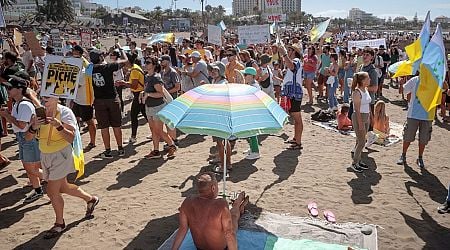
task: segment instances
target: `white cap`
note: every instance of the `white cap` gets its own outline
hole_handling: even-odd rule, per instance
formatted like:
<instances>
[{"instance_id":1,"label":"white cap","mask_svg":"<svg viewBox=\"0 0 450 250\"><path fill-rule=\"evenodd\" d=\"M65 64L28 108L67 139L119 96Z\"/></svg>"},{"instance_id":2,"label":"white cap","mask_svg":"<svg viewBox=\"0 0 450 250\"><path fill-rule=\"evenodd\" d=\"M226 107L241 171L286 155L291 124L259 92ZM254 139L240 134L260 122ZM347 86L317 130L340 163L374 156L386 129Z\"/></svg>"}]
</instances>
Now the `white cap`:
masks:
<instances>
[{"instance_id":1,"label":"white cap","mask_svg":"<svg viewBox=\"0 0 450 250\"><path fill-rule=\"evenodd\" d=\"M197 51L193 51L191 54L191 57L197 58L201 58L201 53Z\"/></svg>"}]
</instances>

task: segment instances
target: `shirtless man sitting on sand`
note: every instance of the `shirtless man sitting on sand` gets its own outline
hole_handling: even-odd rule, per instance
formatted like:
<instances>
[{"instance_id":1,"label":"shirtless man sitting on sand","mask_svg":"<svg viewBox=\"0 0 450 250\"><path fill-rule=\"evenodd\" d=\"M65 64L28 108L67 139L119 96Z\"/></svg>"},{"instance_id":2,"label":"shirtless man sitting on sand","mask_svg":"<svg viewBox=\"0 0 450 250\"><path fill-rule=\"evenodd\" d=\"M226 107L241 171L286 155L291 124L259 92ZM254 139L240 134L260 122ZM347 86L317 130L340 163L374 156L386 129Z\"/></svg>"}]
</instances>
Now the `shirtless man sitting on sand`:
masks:
<instances>
[{"instance_id":1,"label":"shirtless man sitting on sand","mask_svg":"<svg viewBox=\"0 0 450 250\"><path fill-rule=\"evenodd\" d=\"M238 222L241 215L244 211L244 207L248 202L249 196L245 197L245 193L241 192L238 197L234 202L231 209L229 209L227 201L222 199L217 199L219 189L215 174L211 172L206 172L200 174L196 177L198 196L186 198L179 209L179 227L172 249L179 249L189 228L197 249L220 250L226 249L233 250L237 249L236 233L238 228Z\"/></svg>"}]
</instances>

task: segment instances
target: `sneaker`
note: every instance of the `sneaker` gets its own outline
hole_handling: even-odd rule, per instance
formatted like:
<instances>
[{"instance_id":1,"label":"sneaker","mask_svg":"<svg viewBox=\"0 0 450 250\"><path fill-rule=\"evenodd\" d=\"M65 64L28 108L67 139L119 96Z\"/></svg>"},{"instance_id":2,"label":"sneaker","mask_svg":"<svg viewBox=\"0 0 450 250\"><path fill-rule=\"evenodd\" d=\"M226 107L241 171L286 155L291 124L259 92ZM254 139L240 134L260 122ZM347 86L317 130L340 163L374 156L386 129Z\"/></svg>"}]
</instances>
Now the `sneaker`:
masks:
<instances>
[{"instance_id":1,"label":"sneaker","mask_svg":"<svg viewBox=\"0 0 450 250\"><path fill-rule=\"evenodd\" d=\"M372 131L369 131L367 135L367 141L365 145L365 148L368 148L369 147L378 140L378 139L377 135Z\"/></svg>"},{"instance_id":2,"label":"sneaker","mask_svg":"<svg viewBox=\"0 0 450 250\"><path fill-rule=\"evenodd\" d=\"M129 138L128 142L129 144L133 144L137 142L137 141L136 137L133 137L133 136Z\"/></svg>"},{"instance_id":3,"label":"sneaker","mask_svg":"<svg viewBox=\"0 0 450 250\"><path fill-rule=\"evenodd\" d=\"M359 165L360 164L352 164L351 167L352 170L358 173L362 173L363 171Z\"/></svg>"},{"instance_id":4,"label":"sneaker","mask_svg":"<svg viewBox=\"0 0 450 250\"><path fill-rule=\"evenodd\" d=\"M445 213L449 213L450 211L450 202L448 201L445 202L441 205L443 206L438 207L438 213L444 214Z\"/></svg>"},{"instance_id":5,"label":"sneaker","mask_svg":"<svg viewBox=\"0 0 450 250\"><path fill-rule=\"evenodd\" d=\"M167 152L167 158L170 159L174 158L175 157L175 153L177 150L176 146L174 145L172 145L168 147Z\"/></svg>"},{"instance_id":6,"label":"sneaker","mask_svg":"<svg viewBox=\"0 0 450 250\"><path fill-rule=\"evenodd\" d=\"M123 148L122 149L118 149L118 156L125 156L125 152Z\"/></svg>"},{"instance_id":7,"label":"sneaker","mask_svg":"<svg viewBox=\"0 0 450 250\"><path fill-rule=\"evenodd\" d=\"M243 154L250 154L251 153L251 149L250 148L244 151L243 150Z\"/></svg>"},{"instance_id":8,"label":"sneaker","mask_svg":"<svg viewBox=\"0 0 450 250\"><path fill-rule=\"evenodd\" d=\"M33 193L28 196L24 199L23 203L30 203L34 201L39 199L39 198L43 197L43 193L38 193L34 191L33 192Z\"/></svg>"},{"instance_id":9,"label":"sneaker","mask_svg":"<svg viewBox=\"0 0 450 250\"><path fill-rule=\"evenodd\" d=\"M422 158L418 158L416 161L417 165L421 168L424 168L424 166L425 168L424 163Z\"/></svg>"},{"instance_id":10,"label":"sneaker","mask_svg":"<svg viewBox=\"0 0 450 250\"><path fill-rule=\"evenodd\" d=\"M402 155L401 155L399 159L397 161L397 165L402 165L406 164L406 156Z\"/></svg>"},{"instance_id":11,"label":"sneaker","mask_svg":"<svg viewBox=\"0 0 450 250\"><path fill-rule=\"evenodd\" d=\"M360 169L364 170L368 170L369 169L368 165L360 161L358 164L358 165L360 168Z\"/></svg>"},{"instance_id":12,"label":"sneaker","mask_svg":"<svg viewBox=\"0 0 450 250\"><path fill-rule=\"evenodd\" d=\"M159 150L155 150L151 151L148 155L145 156L146 159L154 159L161 158L162 156L162 155Z\"/></svg>"},{"instance_id":13,"label":"sneaker","mask_svg":"<svg viewBox=\"0 0 450 250\"><path fill-rule=\"evenodd\" d=\"M250 152L245 158L245 159L250 160L255 160L260 158L260 154L256 152Z\"/></svg>"},{"instance_id":14,"label":"sneaker","mask_svg":"<svg viewBox=\"0 0 450 250\"><path fill-rule=\"evenodd\" d=\"M105 159L109 159L113 158L113 157L110 150L107 150L105 151L99 155L100 157Z\"/></svg>"}]
</instances>

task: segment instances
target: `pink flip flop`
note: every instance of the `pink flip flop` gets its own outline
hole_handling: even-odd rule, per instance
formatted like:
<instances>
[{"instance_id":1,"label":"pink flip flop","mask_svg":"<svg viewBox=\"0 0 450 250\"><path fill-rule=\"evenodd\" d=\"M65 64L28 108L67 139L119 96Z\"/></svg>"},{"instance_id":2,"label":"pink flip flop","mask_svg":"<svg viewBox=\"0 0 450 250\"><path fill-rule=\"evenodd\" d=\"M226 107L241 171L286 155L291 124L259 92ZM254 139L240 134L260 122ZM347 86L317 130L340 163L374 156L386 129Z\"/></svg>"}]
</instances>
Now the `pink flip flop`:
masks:
<instances>
[{"instance_id":1,"label":"pink flip flop","mask_svg":"<svg viewBox=\"0 0 450 250\"><path fill-rule=\"evenodd\" d=\"M328 210L327 210L323 212L323 214L326 220L331 223L335 223L336 222L336 218L333 212L332 212Z\"/></svg>"},{"instance_id":2,"label":"pink flip flop","mask_svg":"<svg viewBox=\"0 0 450 250\"><path fill-rule=\"evenodd\" d=\"M317 217L319 213L318 212L318 208L316 203L314 202L310 202L307 207L308 207L308 210L311 215L311 216L316 217Z\"/></svg>"}]
</instances>

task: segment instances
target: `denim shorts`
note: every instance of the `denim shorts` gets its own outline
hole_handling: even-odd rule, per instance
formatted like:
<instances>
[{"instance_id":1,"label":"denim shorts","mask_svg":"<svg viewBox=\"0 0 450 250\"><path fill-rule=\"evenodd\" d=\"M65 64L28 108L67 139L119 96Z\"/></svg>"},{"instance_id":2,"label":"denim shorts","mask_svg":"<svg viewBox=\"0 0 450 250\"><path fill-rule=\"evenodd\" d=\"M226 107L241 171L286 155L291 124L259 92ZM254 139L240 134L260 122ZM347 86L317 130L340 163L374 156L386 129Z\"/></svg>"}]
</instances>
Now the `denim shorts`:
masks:
<instances>
[{"instance_id":1,"label":"denim shorts","mask_svg":"<svg viewBox=\"0 0 450 250\"><path fill-rule=\"evenodd\" d=\"M303 75L304 73L304 77L305 79L309 79L314 80L316 74L314 73L316 72L304 72Z\"/></svg>"},{"instance_id":2,"label":"denim shorts","mask_svg":"<svg viewBox=\"0 0 450 250\"><path fill-rule=\"evenodd\" d=\"M158 106L152 107L150 107L146 106L145 109L148 121L149 120L153 120L160 121L159 116L158 118L157 113L163 109L166 105L166 103L164 103Z\"/></svg>"},{"instance_id":3,"label":"denim shorts","mask_svg":"<svg viewBox=\"0 0 450 250\"><path fill-rule=\"evenodd\" d=\"M16 135L19 146L19 159L23 161L24 162L29 163L40 162L40 154L39 145L38 141L34 138L33 139L29 141L25 140L25 136L26 132L17 132Z\"/></svg>"}]
</instances>

